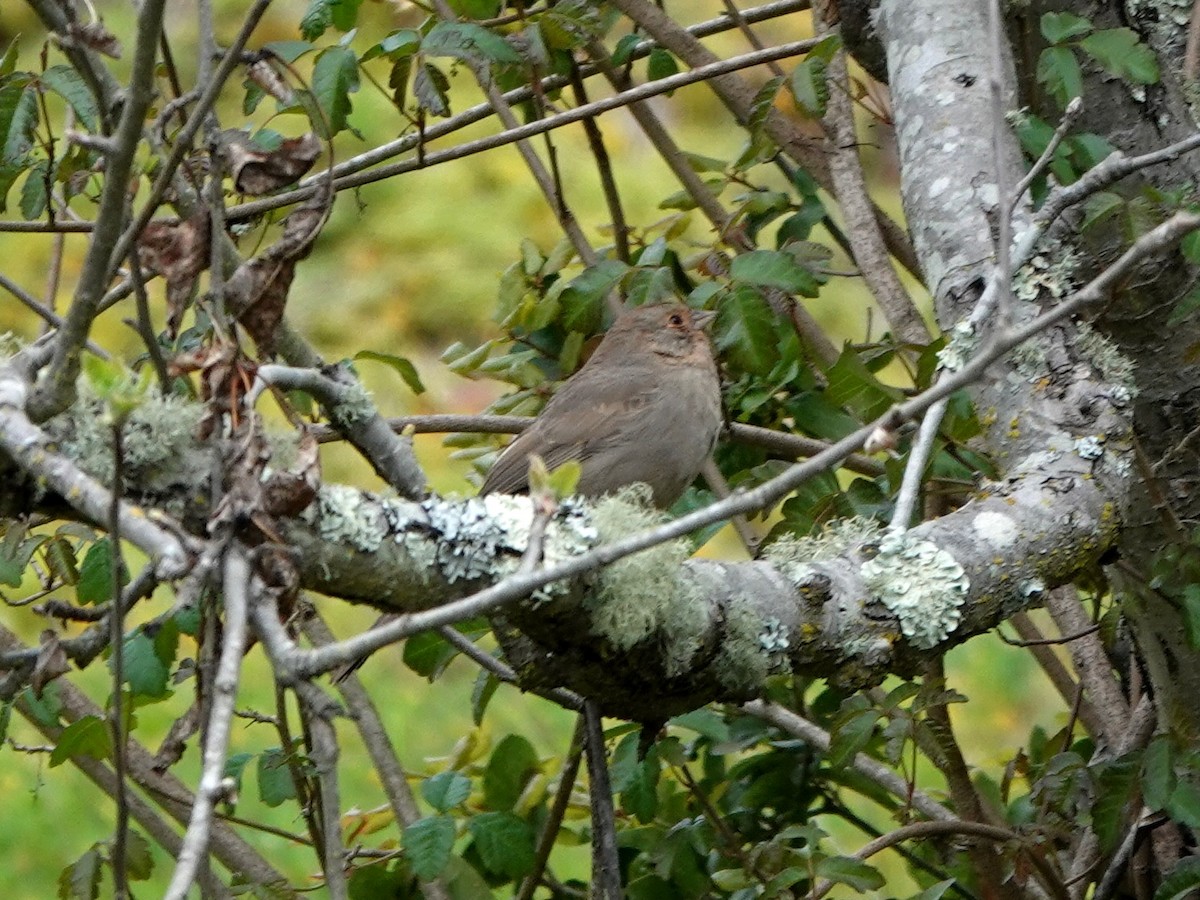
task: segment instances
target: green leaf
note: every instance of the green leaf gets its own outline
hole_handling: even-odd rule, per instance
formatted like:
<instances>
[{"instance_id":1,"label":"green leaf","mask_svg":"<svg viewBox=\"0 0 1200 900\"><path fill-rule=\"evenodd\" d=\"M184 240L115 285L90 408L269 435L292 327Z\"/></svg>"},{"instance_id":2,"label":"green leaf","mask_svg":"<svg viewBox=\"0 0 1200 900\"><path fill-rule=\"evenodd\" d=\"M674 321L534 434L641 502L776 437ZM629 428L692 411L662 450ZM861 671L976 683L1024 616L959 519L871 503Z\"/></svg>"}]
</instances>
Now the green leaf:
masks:
<instances>
[{"instance_id":1,"label":"green leaf","mask_svg":"<svg viewBox=\"0 0 1200 900\"><path fill-rule=\"evenodd\" d=\"M446 93L449 87L449 81L442 71L431 63L422 62L418 68L413 83L413 91L421 108L436 116L444 117L450 115L450 107Z\"/></svg>"},{"instance_id":2,"label":"green leaf","mask_svg":"<svg viewBox=\"0 0 1200 900\"><path fill-rule=\"evenodd\" d=\"M634 815L643 825L653 821L658 809L657 789L661 770L657 749L652 749L642 761L638 763L628 784L621 793L621 805Z\"/></svg>"},{"instance_id":3,"label":"green leaf","mask_svg":"<svg viewBox=\"0 0 1200 900\"><path fill-rule=\"evenodd\" d=\"M58 897L62 900L95 900L99 897L101 878L101 856L94 846L62 871L58 880Z\"/></svg>"},{"instance_id":4,"label":"green leaf","mask_svg":"<svg viewBox=\"0 0 1200 900\"><path fill-rule=\"evenodd\" d=\"M1156 84L1160 77L1157 59L1151 49L1139 41L1138 35L1132 29L1123 27L1097 31L1079 42L1082 49L1107 71L1116 76L1138 84Z\"/></svg>"},{"instance_id":5,"label":"green leaf","mask_svg":"<svg viewBox=\"0 0 1200 900\"><path fill-rule=\"evenodd\" d=\"M284 62L293 63L305 55L315 50L316 46L308 40L282 40L269 42L263 45L263 49L268 51Z\"/></svg>"},{"instance_id":6,"label":"green leaf","mask_svg":"<svg viewBox=\"0 0 1200 900\"><path fill-rule=\"evenodd\" d=\"M49 195L47 189L47 177L49 165L45 160L40 160L28 169L28 174L22 186L19 208L24 219L28 221L39 218L47 209Z\"/></svg>"},{"instance_id":7,"label":"green leaf","mask_svg":"<svg viewBox=\"0 0 1200 900\"><path fill-rule=\"evenodd\" d=\"M450 858L456 835L454 820L447 816L439 815L431 817L424 817L403 828L402 846L417 877L423 880L430 880L437 877L442 872Z\"/></svg>"},{"instance_id":8,"label":"green leaf","mask_svg":"<svg viewBox=\"0 0 1200 900\"><path fill-rule=\"evenodd\" d=\"M333 22L332 5L337 0L311 0L299 26L301 34L306 41L313 41L322 36Z\"/></svg>"},{"instance_id":9,"label":"green leaf","mask_svg":"<svg viewBox=\"0 0 1200 900\"><path fill-rule=\"evenodd\" d=\"M528 823L509 812L488 812L472 818L468 825L481 858L487 869L496 874L510 878L519 878L532 870L535 859L534 852L534 832Z\"/></svg>"},{"instance_id":10,"label":"green leaf","mask_svg":"<svg viewBox=\"0 0 1200 900\"><path fill-rule=\"evenodd\" d=\"M857 711L844 720L832 731L829 755L829 765L834 768L840 768L853 760L854 756L865 748L875 731L875 727L880 717L879 711L872 709L865 709Z\"/></svg>"},{"instance_id":11,"label":"green leaf","mask_svg":"<svg viewBox=\"0 0 1200 900\"><path fill-rule=\"evenodd\" d=\"M165 662L154 640L146 633L145 629L139 629L125 638L123 649L123 680L134 694L149 697L163 697L167 692L170 673L170 662ZM112 669L113 657L109 656L109 668Z\"/></svg>"},{"instance_id":12,"label":"green leaf","mask_svg":"<svg viewBox=\"0 0 1200 900\"><path fill-rule=\"evenodd\" d=\"M1092 808L1093 828L1105 852L1109 852L1115 847L1125 825L1127 808L1137 786L1141 766L1133 754L1113 760L1103 766L1096 780L1096 799Z\"/></svg>"},{"instance_id":13,"label":"green leaf","mask_svg":"<svg viewBox=\"0 0 1200 900\"><path fill-rule=\"evenodd\" d=\"M789 254L783 251L755 250L734 257L730 265L730 275L733 280L765 287L772 287L814 298L819 292L819 285L813 274L803 267Z\"/></svg>"},{"instance_id":14,"label":"green leaf","mask_svg":"<svg viewBox=\"0 0 1200 900\"><path fill-rule=\"evenodd\" d=\"M0 89L0 158L5 164L20 165L32 146L34 130L38 118L36 92L30 85L27 76L12 79Z\"/></svg>"},{"instance_id":15,"label":"green leaf","mask_svg":"<svg viewBox=\"0 0 1200 900\"><path fill-rule=\"evenodd\" d=\"M421 793L425 800L440 813L445 813L462 803L469 797L471 790L471 780L459 772L451 770L440 773L424 780L421 785Z\"/></svg>"},{"instance_id":16,"label":"green leaf","mask_svg":"<svg viewBox=\"0 0 1200 900\"><path fill-rule=\"evenodd\" d=\"M858 891L876 890L884 886L885 880L877 870L860 860L851 857L835 856L820 860L816 867L818 875L831 881L848 885Z\"/></svg>"},{"instance_id":17,"label":"green leaf","mask_svg":"<svg viewBox=\"0 0 1200 900\"><path fill-rule=\"evenodd\" d=\"M1185 780L1178 782L1166 807L1169 816L1178 823L1192 829L1200 828L1200 786L1190 781Z\"/></svg>"},{"instance_id":18,"label":"green leaf","mask_svg":"<svg viewBox=\"0 0 1200 900\"><path fill-rule=\"evenodd\" d=\"M0 703L0 746L6 741L9 724L10 725L14 700L5 700Z\"/></svg>"},{"instance_id":19,"label":"green leaf","mask_svg":"<svg viewBox=\"0 0 1200 900\"><path fill-rule=\"evenodd\" d=\"M86 715L67 726L61 733L57 743L50 755L49 765L52 768L77 757L89 757L96 760L105 760L111 755L112 749L111 733L106 722L98 716Z\"/></svg>"},{"instance_id":20,"label":"green leaf","mask_svg":"<svg viewBox=\"0 0 1200 900\"><path fill-rule=\"evenodd\" d=\"M255 758L255 754L251 752L240 752L232 754L227 757L223 771L223 776L228 777L233 779L239 792L242 790L242 779L246 765Z\"/></svg>"},{"instance_id":21,"label":"green leaf","mask_svg":"<svg viewBox=\"0 0 1200 900\"><path fill-rule=\"evenodd\" d=\"M62 715L63 705L61 698L61 686L58 681L54 681L44 687L40 697L34 695L32 688L25 688L19 696L27 711L29 717L37 723L52 726L57 726Z\"/></svg>"},{"instance_id":22,"label":"green leaf","mask_svg":"<svg viewBox=\"0 0 1200 900\"><path fill-rule=\"evenodd\" d=\"M56 65L50 67L38 77L41 85L62 97L71 107L80 123L89 131L94 132L99 129L99 111L93 95L83 79L73 67L65 65Z\"/></svg>"},{"instance_id":23,"label":"green leaf","mask_svg":"<svg viewBox=\"0 0 1200 900\"><path fill-rule=\"evenodd\" d=\"M827 79L828 63L822 58L810 55L795 67L789 80L789 85L794 98L801 111L809 118L819 119L825 115L829 98L829 87Z\"/></svg>"},{"instance_id":24,"label":"green leaf","mask_svg":"<svg viewBox=\"0 0 1200 900\"><path fill-rule=\"evenodd\" d=\"M1085 204L1085 213L1080 229L1087 231L1094 226L1115 216L1125 207L1126 202L1124 198L1114 192L1100 191L1088 198Z\"/></svg>"},{"instance_id":25,"label":"green leaf","mask_svg":"<svg viewBox=\"0 0 1200 900\"><path fill-rule=\"evenodd\" d=\"M626 65L632 58L633 51L642 41L641 35L633 33L629 33L621 37L613 51L610 62L615 67L620 67Z\"/></svg>"},{"instance_id":26,"label":"green leaf","mask_svg":"<svg viewBox=\"0 0 1200 900\"><path fill-rule=\"evenodd\" d=\"M956 884L955 879L947 879L931 886L918 894L908 900L940 900L950 888Z\"/></svg>"},{"instance_id":27,"label":"green leaf","mask_svg":"<svg viewBox=\"0 0 1200 900\"><path fill-rule=\"evenodd\" d=\"M670 725L691 730L717 743L729 740L730 736L730 729L728 723L719 715L711 709L704 708L676 716L669 720Z\"/></svg>"},{"instance_id":28,"label":"green leaf","mask_svg":"<svg viewBox=\"0 0 1200 900\"><path fill-rule=\"evenodd\" d=\"M392 32L370 48L362 56L360 61L365 62L384 55L393 61L410 57L420 49L421 43L421 36L419 31L409 28L405 28Z\"/></svg>"},{"instance_id":29,"label":"green leaf","mask_svg":"<svg viewBox=\"0 0 1200 900\"><path fill-rule=\"evenodd\" d=\"M392 368L398 374L413 393L418 395L425 392L425 388L413 363L408 358L363 349L354 356L355 360L369 360L382 363Z\"/></svg>"},{"instance_id":30,"label":"green leaf","mask_svg":"<svg viewBox=\"0 0 1200 900\"><path fill-rule=\"evenodd\" d=\"M78 562L73 544L61 535L55 535L45 542L43 549L43 560L52 577L67 585L75 585L79 579Z\"/></svg>"},{"instance_id":31,"label":"green leaf","mask_svg":"<svg viewBox=\"0 0 1200 900\"><path fill-rule=\"evenodd\" d=\"M150 878L153 872L154 864L148 840L137 831L129 830L126 835L125 863L127 876L133 881L144 881Z\"/></svg>"},{"instance_id":32,"label":"green leaf","mask_svg":"<svg viewBox=\"0 0 1200 900\"><path fill-rule=\"evenodd\" d=\"M438 677L457 652L445 639L435 632L427 631L412 636L405 641L403 652L403 663L415 673L432 681Z\"/></svg>"},{"instance_id":33,"label":"green leaf","mask_svg":"<svg viewBox=\"0 0 1200 900\"><path fill-rule=\"evenodd\" d=\"M0 79L4 79L15 71L16 64L19 54L19 40L15 37L9 44L4 53L0 58Z\"/></svg>"},{"instance_id":34,"label":"green leaf","mask_svg":"<svg viewBox=\"0 0 1200 900\"><path fill-rule=\"evenodd\" d=\"M736 285L718 300L718 314L713 327L713 336L722 358L748 373L764 376L768 375L779 358L777 337L778 321L766 300L753 288L743 285Z\"/></svg>"},{"instance_id":35,"label":"green leaf","mask_svg":"<svg viewBox=\"0 0 1200 900\"><path fill-rule=\"evenodd\" d=\"M354 53L346 47L335 46L325 49L317 58L312 75L311 92L325 116L331 134L336 134L348 128L348 116L352 108L349 95L359 89L358 61ZM314 122L314 128L320 124Z\"/></svg>"},{"instance_id":36,"label":"green leaf","mask_svg":"<svg viewBox=\"0 0 1200 900\"><path fill-rule=\"evenodd\" d=\"M1147 807L1153 811L1165 809L1176 786L1176 776L1173 767L1170 740L1167 735L1156 735L1146 748L1142 762L1141 782L1144 801Z\"/></svg>"},{"instance_id":37,"label":"green leaf","mask_svg":"<svg viewBox=\"0 0 1200 900\"><path fill-rule=\"evenodd\" d=\"M1184 590L1184 615L1187 639L1190 646L1194 649L1200 649L1200 585L1194 584L1188 584Z\"/></svg>"},{"instance_id":38,"label":"green leaf","mask_svg":"<svg viewBox=\"0 0 1200 900\"><path fill-rule=\"evenodd\" d=\"M892 404L902 399L900 392L880 382L866 366L858 354L849 348L842 353L837 362L827 373L828 385L825 394L831 404L844 407L864 421L869 421L884 413Z\"/></svg>"},{"instance_id":39,"label":"green leaf","mask_svg":"<svg viewBox=\"0 0 1200 900\"><path fill-rule=\"evenodd\" d=\"M13 587L19 587L22 583L25 571L33 554L47 539L43 536L26 537L28 533L25 526L14 521L9 521L3 540L0 544L0 583Z\"/></svg>"},{"instance_id":40,"label":"green leaf","mask_svg":"<svg viewBox=\"0 0 1200 900\"><path fill-rule=\"evenodd\" d=\"M80 567L78 583L76 585L76 598L81 605L94 605L112 600L112 557L111 542L109 538L102 538L94 543L88 550ZM128 574L123 570L120 581L122 586L128 583Z\"/></svg>"},{"instance_id":41,"label":"green leaf","mask_svg":"<svg viewBox=\"0 0 1200 900\"><path fill-rule=\"evenodd\" d=\"M356 26L359 7L364 0L334 0L331 4L331 17L333 26L343 32L349 32Z\"/></svg>"},{"instance_id":42,"label":"green leaf","mask_svg":"<svg viewBox=\"0 0 1200 900\"><path fill-rule=\"evenodd\" d=\"M484 802L487 807L494 810L509 810L515 805L530 777L539 770L537 753L527 739L511 733L503 739L492 752L483 776Z\"/></svg>"},{"instance_id":43,"label":"green leaf","mask_svg":"<svg viewBox=\"0 0 1200 900\"><path fill-rule=\"evenodd\" d=\"M507 41L482 26L471 23L441 21L434 25L422 42L422 52L430 56L455 58L468 62L489 62L502 65L514 65L522 63L522 57Z\"/></svg>"},{"instance_id":44,"label":"green leaf","mask_svg":"<svg viewBox=\"0 0 1200 900\"><path fill-rule=\"evenodd\" d=\"M481 668L476 677L472 692L472 722L477 726L481 725L488 706L501 683L495 675Z\"/></svg>"},{"instance_id":45,"label":"green leaf","mask_svg":"<svg viewBox=\"0 0 1200 900\"><path fill-rule=\"evenodd\" d=\"M1182 900L1194 896L1193 892L1200 888L1200 858L1194 857L1188 857L1179 861L1169 874L1160 884L1154 895L1154 900Z\"/></svg>"},{"instance_id":46,"label":"green leaf","mask_svg":"<svg viewBox=\"0 0 1200 900\"><path fill-rule=\"evenodd\" d=\"M615 288L630 267L617 259L604 259L572 280L558 296L563 309L562 323L568 329L588 334L595 333L600 325L606 295Z\"/></svg>"},{"instance_id":47,"label":"green leaf","mask_svg":"<svg viewBox=\"0 0 1200 900\"><path fill-rule=\"evenodd\" d=\"M674 56L669 52L661 48L655 48L650 53L647 62L647 81L655 81L677 74L679 70L678 64ZM674 92L668 92L668 97Z\"/></svg>"},{"instance_id":48,"label":"green leaf","mask_svg":"<svg viewBox=\"0 0 1200 900\"><path fill-rule=\"evenodd\" d=\"M259 796L263 803L270 807L277 807L288 801L296 798L295 787L288 764L288 755L279 747L263 751L258 758L257 767L257 776Z\"/></svg>"},{"instance_id":49,"label":"green leaf","mask_svg":"<svg viewBox=\"0 0 1200 900\"><path fill-rule=\"evenodd\" d=\"M1091 21L1071 13L1047 12L1041 17L1040 26L1043 35L1050 44L1060 44L1070 39L1084 35L1091 31L1093 27Z\"/></svg>"},{"instance_id":50,"label":"green leaf","mask_svg":"<svg viewBox=\"0 0 1200 900\"><path fill-rule=\"evenodd\" d=\"M1082 95L1082 73L1074 51L1068 47L1049 47L1044 49L1039 57L1036 72L1036 79L1043 85L1059 106L1064 108L1074 98Z\"/></svg>"},{"instance_id":51,"label":"green leaf","mask_svg":"<svg viewBox=\"0 0 1200 900\"><path fill-rule=\"evenodd\" d=\"M449 0L449 6L457 13L468 18L477 19L488 19L498 15L501 5L500 0Z\"/></svg>"}]
</instances>

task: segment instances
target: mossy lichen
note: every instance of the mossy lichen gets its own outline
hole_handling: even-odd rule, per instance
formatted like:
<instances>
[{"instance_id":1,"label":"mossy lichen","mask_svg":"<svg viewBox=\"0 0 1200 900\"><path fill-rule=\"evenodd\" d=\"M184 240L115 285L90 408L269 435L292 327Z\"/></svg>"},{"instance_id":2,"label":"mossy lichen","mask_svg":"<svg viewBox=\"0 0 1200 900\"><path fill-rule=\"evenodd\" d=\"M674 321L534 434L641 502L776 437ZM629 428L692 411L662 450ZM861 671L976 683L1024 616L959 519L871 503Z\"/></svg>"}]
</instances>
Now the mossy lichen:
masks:
<instances>
[{"instance_id":1,"label":"mossy lichen","mask_svg":"<svg viewBox=\"0 0 1200 900\"><path fill-rule=\"evenodd\" d=\"M1127 402L1136 396L1137 389L1134 377L1135 364L1117 348L1113 342L1087 323L1080 323L1078 327L1077 348L1081 356L1093 365L1103 380L1124 391L1114 400Z\"/></svg>"},{"instance_id":2,"label":"mossy lichen","mask_svg":"<svg viewBox=\"0 0 1200 900\"><path fill-rule=\"evenodd\" d=\"M951 554L931 542L914 538L910 532L889 532L880 542L877 555L861 565L860 574L870 594L898 618L903 635L918 649L930 649L950 635L961 619L960 607L966 602L970 583L963 569Z\"/></svg>"},{"instance_id":3,"label":"mossy lichen","mask_svg":"<svg viewBox=\"0 0 1200 900\"><path fill-rule=\"evenodd\" d=\"M589 600L593 631L620 650L627 650L665 626L676 627L671 614L679 611L683 601L680 574L682 564L691 554L690 544L684 538L663 543L619 560L602 570ZM633 485L611 496L601 498L592 507L592 520L601 544L613 542L632 533L649 529L661 523L664 516L650 506L648 489L643 485Z\"/></svg>"},{"instance_id":4,"label":"mossy lichen","mask_svg":"<svg viewBox=\"0 0 1200 900\"><path fill-rule=\"evenodd\" d=\"M807 580L811 572L809 564L817 561L834 558L854 551L865 544L874 542L878 539L882 526L876 521L859 517L830 521L818 534L802 537L787 535L775 541L764 550L764 557L794 585L802 584Z\"/></svg>"},{"instance_id":5,"label":"mossy lichen","mask_svg":"<svg viewBox=\"0 0 1200 900\"><path fill-rule=\"evenodd\" d=\"M326 484L321 487L318 493L317 503L311 505L302 513L302 517L314 522L323 540L335 543L342 543L365 552L373 552L380 547L387 533L387 524L376 503L372 502L364 493L356 489L336 484Z\"/></svg>"},{"instance_id":6,"label":"mossy lichen","mask_svg":"<svg viewBox=\"0 0 1200 900\"><path fill-rule=\"evenodd\" d=\"M765 625L749 603L738 603L736 599L730 604L727 612L725 633L715 665L714 671L724 686L738 693L752 692L761 686L771 673L772 654L764 648L762 640Z\"/></svg>"}]
</instances>

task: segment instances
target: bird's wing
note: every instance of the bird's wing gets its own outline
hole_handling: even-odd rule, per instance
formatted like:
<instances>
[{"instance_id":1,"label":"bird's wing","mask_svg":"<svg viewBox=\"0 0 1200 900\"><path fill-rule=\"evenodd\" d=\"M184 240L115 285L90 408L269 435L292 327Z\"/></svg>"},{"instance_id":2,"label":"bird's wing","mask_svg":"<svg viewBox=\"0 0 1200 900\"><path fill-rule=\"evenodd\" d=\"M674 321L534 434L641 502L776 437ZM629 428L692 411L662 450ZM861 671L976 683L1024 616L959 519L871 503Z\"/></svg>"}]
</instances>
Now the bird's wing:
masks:
<instances>
[{"instance_id":1,"label":"bird's wing","mask_svg":"<svg viewBox=\"0 0 1200 900\"><path fill-rule=\"evenodd\" d=\"M627 422L639 416L648 404L654 392L654 386L648 386L634 393L624 390L608 392L609 397L595 397L597 385L593 384L587 403L581 403L564 388L547 407L534 423L505 449L485 479L480 493L519 493L528 489L528 456L537 453L551 470L572 459L586 464L587 459L596 455L620 436Z\"/></svg>"}]
</instances>

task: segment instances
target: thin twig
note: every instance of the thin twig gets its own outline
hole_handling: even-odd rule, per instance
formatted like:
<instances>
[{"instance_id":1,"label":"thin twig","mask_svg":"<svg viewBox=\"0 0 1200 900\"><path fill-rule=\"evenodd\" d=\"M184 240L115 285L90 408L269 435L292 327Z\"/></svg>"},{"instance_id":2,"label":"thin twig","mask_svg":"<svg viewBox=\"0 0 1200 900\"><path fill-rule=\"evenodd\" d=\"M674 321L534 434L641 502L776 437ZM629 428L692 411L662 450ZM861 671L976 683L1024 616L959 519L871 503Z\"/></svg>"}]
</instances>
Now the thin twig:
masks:
<instances>
[{"instance_id":1,"label":"thin twig","mask_svg":"<svg viewBox=\"0 0 1200 900\"><path fill-rule=\"evenodd\" d=\"M585 737L585 717L581 714L577 719L565 762L560 773L558 786L538 839L533 865L513 900L530 900L540 883L568 807L580 765Z\"/></svg>"},{"instance_id":2,"label":"thin twig","mask_svg":"<svg viewBox=\"0 0 1200 900\"><path fill-rule=\"evenodd\" d=\"M240 548L232 547L226 551L223 575L225 616L222 647L213 689L213 700L202 755L202 770L192 811L177 865L165 895L166 900L185 900L202 860L206 856L215 803L228 791L224 770L230 730L246 639L251 573L249 562Z\"/></svg>"},{"instance_id":3,"label":"thin twig","mask_svg":"<svg viewBox=\"0 0 1200 900\"><path fill-rule=\"evenodd\" d=\"M123 492L124 456L121 419L117 419L112 426L112 451L113 455L112 496L107 524L110 544L110 587L113 607L109 616L112 678L113 684L111 719L113 769L116 781L114 798L116 807L116 816L112 864L115 896L122 899L129 896L127 861L127 851L129 812L125 753L126 733L124 714L124 621L120 604L123 561L120 546L120 499Z\"/></svg>"},{"instance_id":4,"label":"thin twig","mask_svg":"<svg viewBox=\"0 0 1200 900\"><path fill-rule=\"evenodd\" d=\"M1084 105L1081 97L1075 97L1068 104L1063 116L1042 153L1022 179L1017 183L1009 200L1006 214L1010 219L1025 193L1051 162L1059 146L1084 109Z\"/></svg>"},{"instance_id":5,"label":"thin twig","mask_svg":"<svg viewBox=\"0 0 1200 900\"><path fill-rule=\"evenodd\" d=\"M595 900L620 900L623 894L619 873L620 869L615 828L615 816L604 741L602 718L599 707L594 700L588 699L584 702L583 714L585 735L584 744L589 780L590 805L592 826L592 881L590 895Z\"/></svg>"},{"instance_id":6,"label":"thin twig","mask_svg":"<svg viewBox=\"0 0 1200 900\"><path fill-rule=\"evenodd\" d=\"M943 398L931 406L923 418L918 433L911 446L908 459L897 496L890 525L890 529L901 531L911 527L913 517L916 510L925 471L949 402L948 398Z\"/></svg>"}]
</instances>

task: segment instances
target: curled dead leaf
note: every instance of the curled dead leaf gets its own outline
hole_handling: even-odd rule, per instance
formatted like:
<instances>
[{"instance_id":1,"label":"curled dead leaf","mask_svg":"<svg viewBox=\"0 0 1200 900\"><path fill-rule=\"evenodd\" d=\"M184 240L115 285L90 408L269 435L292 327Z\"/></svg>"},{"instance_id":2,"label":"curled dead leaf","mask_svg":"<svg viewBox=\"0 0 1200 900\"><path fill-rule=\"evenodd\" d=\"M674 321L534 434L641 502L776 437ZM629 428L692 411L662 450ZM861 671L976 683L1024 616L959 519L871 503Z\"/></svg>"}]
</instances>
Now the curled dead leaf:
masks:
<instances>
[{"instance_id":1,"label":"curled dead leaf","mask_svg":"<svg viewBox=\"0 0 1200 900\"><path fill-rule=\"evenodd\" d=\"M263 490L263 501L265 509L272 517L296 517L315 500L320 483L321 475L317 442L315 436L308 432L302 432L300 439L296 461L289 471L273 471L265 483Z\"/></svg>"},{"instance_id":2,"label":"curled dead leaf","mask_svg":"<svg viewBox=\"0 0 1200 900\"><path fill-rule=\"evenodd\" d=\"M255 144L245 132L233 128L222 133L219 139L220 152L239 192L250 195L267 194L294 183L312 167L321 152L321 143L315 134L309 133L297 138L285 140L274 150L267 150Z\"/></svg>"},{"instance_id":3,"label":"curled dead leaf","mask_svg":"<svg viewBox=\"0 0 1200 900\"><path fill-rule=\"evenodd\" d=\"M70 667L66 653L61 644L59 636L52 628L41 631L39 652L30 679L31 688L35 697L40 698L44 687L53 680L69 671Z\"/></svg>"},{"instance_id":4,"label":"curled dead leaf","mask_svg":"<svg viewBox=\"0 0 1200 900\"><path fill-rule=\"evenodd\" d=\"M148 270L165 278L167 283L167 331L172 338L176 337L184 313L190 304L197 276L208 266L210 255L210 221L207 211L201 210L185 220L153 220L147 224L138 241L138 257L141 265Z\"/></svg>"}]
</instances>

